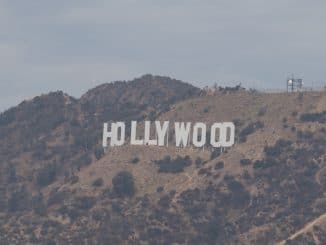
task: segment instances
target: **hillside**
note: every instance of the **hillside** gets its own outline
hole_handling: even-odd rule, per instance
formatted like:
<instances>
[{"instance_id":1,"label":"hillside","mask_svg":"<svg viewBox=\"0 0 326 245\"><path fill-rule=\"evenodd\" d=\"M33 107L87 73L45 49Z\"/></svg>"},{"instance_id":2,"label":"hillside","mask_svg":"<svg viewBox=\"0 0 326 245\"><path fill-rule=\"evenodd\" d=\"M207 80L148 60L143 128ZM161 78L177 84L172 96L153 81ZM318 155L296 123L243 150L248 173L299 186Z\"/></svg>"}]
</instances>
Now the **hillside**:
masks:
<instances>
[{"instance_id":1,"label":"hillside","mask_svg":"<svg viewBox=\"0 0 326 245\"><path fill-rule=\"evenodd\" d=\"M104 84L89 91L78 100L60 92L52 93L35 98L9 110L0 116L0 182L0 244L89 244L276 244L325 244L326 234L326 171L325 152L326 92L317 92L268 94L232 88L222 89L211 95L183 82L164 77L146 75L133 81ZM233 121L236 126L236 144L227 150L213 149L207 145L202 149L188 148L174 148L172 139L168 147L146 147L125 145L117 148L110 148L104 153L100 145L103 121L123 121L144 119L177 121L206 122Z\"/></svg>"},{"instance_id":2,"label":"hillside","mask_svg":"<svg viewBox=\"0 0 326 245\"><path fill-rule=\"evenodd\" d=\"M121 81L105 84L89 91L78 100L60 91L38 96L29 101L25 101L0 115L0 183L7 183L9 172L16 176L8 179L18 179L20 184L24 183L33 190L36 183L41 186L50 184L58 177L71 177L75 171L89 164L104 153L101 144L102 125L104 121L125 120L132 118L138 120L154 117L165 111L169 110L169 106L180 100L193 97L199 93L199 89L183 82L164 77L147 75L129 82ZM41 176L48 171L49 166L53 166L47 174L53 176L45 180L37 177L39 172Z\"/></svg>"}]
</instances>

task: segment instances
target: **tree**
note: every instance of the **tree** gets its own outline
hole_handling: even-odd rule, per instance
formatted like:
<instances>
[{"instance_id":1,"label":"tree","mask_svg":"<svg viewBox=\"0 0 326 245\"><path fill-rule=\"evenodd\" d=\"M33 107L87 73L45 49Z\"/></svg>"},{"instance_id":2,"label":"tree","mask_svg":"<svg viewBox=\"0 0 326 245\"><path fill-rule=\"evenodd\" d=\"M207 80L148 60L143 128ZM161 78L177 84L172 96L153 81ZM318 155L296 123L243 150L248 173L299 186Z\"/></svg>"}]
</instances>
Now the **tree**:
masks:
<instances>
[{"instance_id":1,"label":"tree","mask_svg":"<svg viewBox=\"0 0 326 245\"><path fill-rule=\"evenodd\" d=\"M113 187L113 191L120 197L130 197L134 196L135 192L134 178L133 178L132 174L127 171L122 171L117 174L116 175L112 180Z\"/></svg>"},{"instance_id":2,"label":"tree","mask_svg":"<svg viewBox=\"0 0 326 245\"><path fill-rule=\"evenodd\" d=\"M96 146L94 150L94 154L97 160L99 160L104 154L104 150L102 146Z\"/></svg>"},{"instance_id":3,"label":"tree","mask_svg":"<svg viewBox=\"0 0 326 245\"><path fill-rule=\"evenodd\" d=\"M57 170L56 164L51 164L46 166L38 172L37 178L37 182L39 186L43 187L48 185L54 182L56 178Z\"/></svg>"},{"instance_id":4,"label":"tree","mask_svg":"<svg viewBox=\"0 0 326 245\"><path fill-rule=\"evenodd\" d=\"M97 179L93 181L92 185L95 187L99 187L103 186L103 182L104 183L102 178L97 178Z\"/></svg>"}]
</instances>

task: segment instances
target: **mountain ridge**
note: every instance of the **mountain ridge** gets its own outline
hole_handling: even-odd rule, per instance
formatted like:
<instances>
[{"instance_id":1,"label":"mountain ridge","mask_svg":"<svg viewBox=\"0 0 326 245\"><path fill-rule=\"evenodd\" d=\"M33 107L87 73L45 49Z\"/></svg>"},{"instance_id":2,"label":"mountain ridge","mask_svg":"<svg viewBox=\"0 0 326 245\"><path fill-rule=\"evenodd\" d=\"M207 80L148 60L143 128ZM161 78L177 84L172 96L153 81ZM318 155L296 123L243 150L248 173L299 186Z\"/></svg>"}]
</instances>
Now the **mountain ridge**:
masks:
<instances>
[{"instance_id":1,"label":"mountain ridge","mask_svg":"<svg viewBox=\"0 0 326 245\"><path fill-rule=\"evenodd\" d=\"M269 94L247 91L239 87L218 89L209 93L189 85L164 77L146 75L133 83L123 82L102 85L90 90L78 99L70 97L62 92L56 92L22 103L0 119L0 224L0 242L4 244L19 244L29 242L35 244L129 244L273 244L288 238L310 221L325 213L326 194L325 137L326 98L325 91L315 92ZM219 121L233 121L236 126L236 145L224 151L207 146L202 149L190 148L175 148L172 140L167 147L146 147L125 145L105 152L100 144L103 122L116 120L202 121L208 123ZM303 244L317 237L321 242L325 233L324 224L320 224L314 234L305 234L285 243L299 242Z\"/></svg>"}]
</instances>

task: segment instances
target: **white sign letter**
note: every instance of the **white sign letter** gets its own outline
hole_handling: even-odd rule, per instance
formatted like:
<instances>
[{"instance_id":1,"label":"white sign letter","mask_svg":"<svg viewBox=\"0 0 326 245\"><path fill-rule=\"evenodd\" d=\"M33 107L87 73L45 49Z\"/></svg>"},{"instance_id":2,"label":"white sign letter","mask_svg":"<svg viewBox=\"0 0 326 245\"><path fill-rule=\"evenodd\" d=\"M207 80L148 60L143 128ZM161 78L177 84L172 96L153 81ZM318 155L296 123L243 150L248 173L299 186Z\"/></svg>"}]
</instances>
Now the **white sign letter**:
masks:
<instances>
[{"instance_id":1,"label":"white sign letter","mask_svg":"<svg viewBox=\"0 0 326 245\"><path fill-rule=\"evenodd\" d=\"M115 140L114 145L120 146L124 144L125 140L125 123L123 122L118 122L116 123L115 124ZM121 131L120 132L120 139L118 139L118 131L119 127Z\"/></svg>"},{"instance_id":2,"label":"white sign letter","mask_svg":"<svg viewBox=\"0 0 326 245\"><path fill-rule=\"evenodd\" d=\"M103 138L102 145L103 147L107 147L108 144L107 143L108 138L110 138L111 139L110 144L110 146L114 146L116 145L120 146L124 144L125 138L125 126L124 122L119 122L115 123L111 123L111 130L109 133L108 128L108 123L104 123L103 132ZM121 130L120 140L119 138L118 140L118 128L122 129Z\"/></svg>"},{"instance_id":3,"label":"white sign letter","mask_svg":"<svg viewBox=\"0 0 326 245\"><path fill-rule=\"evenodd\" d=\"M235 126L233 122L226 122L224 123L223 124L223 139L222 137L223 143L223 147L229 147L233 145L235 140ZM229 139L227 139L228 131L230 132L229 137Z\"/></svg>"},{"instance_id":4,"label":"white sign letter","mask_svg":"<svg viewBox=\"0 0 326 245\"><path fill-rule=\"evenodd\" d=\"M111 146L112 144L112 123L111 126L111 132L108 132L108 123L104 123L103 130L103 138L102 145L103 147L107 147L107 142L108 138L111 138Z\"/></svg>"},{"instance_id":5,"label":"white sign letter","mask_svg":"<svg viewBox=\"0 0 326 245\"><path fill-rule=\"evenodd\" d=\"M222 123L215 123L211 126L211 130L210 143L212 146L217 148L222 146L222 142L221 137L223 129L222 128ZM216 139L216 129L219 129L219 139L217 142Z\"/></svg>"},{"instance_id":6,"label":"white sign letter","mask_svg":"<svg viewBox=\"0 0 326 245\"><path fill-rule=\"evenodd\" d=\"M175 131L176 145L178 148L181 144L182 142L183 147L186 147L187 145L190 131L191 123L189 122L188 121L185 128L185 123L175 122Z\"/></svg>"},{"instance_id":7,"label":"white sign letter","mask_svg":"<svg viewBox=\"0 0 326 245\"><path fill-rule=\"evenodd\" d=\"M164 146L164 142L166 134L167 134L167 130L169 125L169 121L164 121L162 128L161 125L159 121L155 121L155 125L158 138L158 145L160 146Z\"/></svg>"},{"instance_id":8,"label":"white sign letter","mask_svg":"<svg viewBox=\"0 0 326 245\"><path fill-rule=\"evenodd\" d=\"M133 145L142 145L144 144L144 140L140 140L136 139L137 129L137 121L132 121L131 124L131 140L130 144Z\"/></svg>"},{"instance_id":9,"label":"white sign letter","mask_svg":"<svg viewBox=\"0 0 326 245\"><path fill-rule=\"evenodd\" d=\"M194 146L199 147L201 147L205 145L206 141L206 125L204 123L198 122L200 123L195 123L194 127L193 128L193 139L192 139ZM199 128L201 130L200 141L198 141L198 132Z\"/></svg>"},{"instance_id":10,"label":"white sign letter","mask_svg":"<svg viewBox=\"0 0 326 245\"><path fill-rule=\"evenodd\" d=\"M144 139L145 145L157 145L157 139L151 140L150 137L150 128L151 124L150 121L145 121L145 126Z\"/></svg>"}]
</instances>

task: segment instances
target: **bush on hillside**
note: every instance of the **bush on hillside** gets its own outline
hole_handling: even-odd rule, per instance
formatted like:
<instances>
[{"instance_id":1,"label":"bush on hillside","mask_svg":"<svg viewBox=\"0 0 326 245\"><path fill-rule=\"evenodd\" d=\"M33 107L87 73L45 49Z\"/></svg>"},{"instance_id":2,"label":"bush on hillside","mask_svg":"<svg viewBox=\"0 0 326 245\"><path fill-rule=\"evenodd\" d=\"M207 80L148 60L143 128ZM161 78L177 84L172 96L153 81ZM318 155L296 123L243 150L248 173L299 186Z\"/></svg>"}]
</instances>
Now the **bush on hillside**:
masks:
<instances>
[{"instance_id":1,"label":"bush on hillside","mask_svg":"<svg viewBox=\"0 0 326 245\"><path fill-rule=\"evenodd\" d=\"M215 148L212 152L210 158L212 160L220 156L221 152L221 148Z\"/></svg>"},{"instance_id":2,"label":"bush on hillside","mask_svg":"<svg viewBox=\"0 0 326 245\"><path fill-rule=\"evenodd\" d=\"M97 178L97 179L93 181L92 186L97 187L99 187L103 186L103 182L104 183L102 178Z\"/></svg>"},{"instance_id":3,"label":"bush on hillside","mask_svg":"<svg viewBox=\"0 0 326 245\"><path fill-rule=\"evenodd\" d=\"M30 205L30 195L24 187L20 189L13 192L10 197L8 201L8 211L10 212L23 211L29 209Z\"/></svg>"},{"instance_id":4,"label":"bush on hillside","mask_svg":"<svg viewBox=\"0 0 326 245\"><path fill-rule=\"evenodd\" d=\"M166 156L164 159L156 161L155 162L159 167L159 172L168 173L178 173L183 171L185 167L190 166L192 163L192 161L190 157L188 156L183 157L179 156L178 155L176 159L171 159L171 157L170 156Z\"/></svg>"},{"instance_id":5,"label":"bush on hillside","mask_svg":"<svg viewBox=\"0 0 326 245\"><path fill-rule=\"evenodd\" d=\"M131 161L131 163L136 164L140 161L139 157L134 157Z\"/></svg>"},{"instance_id":6,"label":"bush on hillside","mask_svg":"<svg viewBox=\"0 0 326 245\"><path fill-rule=\"evenodd\" d=\"M222 161L220 161L216 163L215 168L216 170L221 169L225 168L224 167L224 162Z\"/></svg>"},{"instance_id":7,"label":"bush on hillside","mask_svg":"<svg viewBox=\"0 0 326 245\"><path fill-rule=\"evenodd\" d=\"M79 209L86 210L90 209L91 208L95 205L96 201L95 197L85 196L79 196L81 197L77 197L74 201L74 206Z\"/></svg>"},{"instance_id":8,"label":"bush on hillside","mask_svg":"<svg viewBox=\"0 0 326 245\"><path fill-rule=\"evenodd\" d=\"M252 123L251 123L246 126L239 134L239 139L241 143L246 142L247 136L255 132L255 131L264 127L264 123L261 121L257 121Z\"/></svg>"},{"instance_id":9,"label":"bush on hillside","mask_svg":"<svg viewBox=\"0 0 326 245\"><path fill-rule=\"evenodd\" d=\"M113 189L114 193L119 197L133 197L136 191L135 190L134 178L132 174L130 172L126 171L122 171L118 173L117 173L113 179L112 178Z\"/></svg>"},{"instance_id":10,"label":"bush on hillside","mask_svg":"<svg viewBox=\"0 0 326 245\"><path fill-rule=\"evenodd\" d=\"M48 185L54 182L56 178L57 172L57 168L56 164L51 164L49 165L48 165L43 168L38 172L36 180L37 180L37 184L41 187L47 186Z\"/></svg>"},{"instance_id":11,"label":"bush on hillside","mask_svg":"<svg viewBox=\"0 0 326 245\"><path fill-rule=\"evenodd\" d=\"M104 151L103 147L98 145L99 146L96 146L94 150L94 154L97 160L98 160L103 157L104 153Z\"/></svg>"},{"instance_id":12,"label":"bush on hillside","mask_svg":"<svg viewBox=\"0 0 326 245\"><path fill-rule=\"evenodd\" d=\"M253 162L249 159L240 159L240 164L244 166L247 165L249 165Z\"/></svg>"},{"instance_id":13,"label":"bush on hillside","mask_svg":"<svg viewBox=\"0 0 326 245\"><path fill-rule=\"evenodd\" d=\"M326 111L322 111L324 112L316 113L305 113L300 116L300 120L304 122L313 122L326 123Z\"/></svg>"},{"instance_id":14,"label":"bush on hillside","mask_svg":"<svg viewBox=\"0 0 326 245\"><path fill-rule=\"evenodd\" d=\"M202 158L198 157L197 157L195 161L196 166L199 167L204 164L204 160Z\"/></svg>"},{"instance_id":15,"label":"bush on hillside","mask_svg":"<svg viewBox=\"0 0 326 245\"><path fill-rule=\"evenodd\" d=\"M291 146L292 142L293 141L281 139L277 141L274 146L266 146L264 149L265 155L268 157L275 157L280 155L281 153L286 151Z\"/></svg>"}]
</instances>

